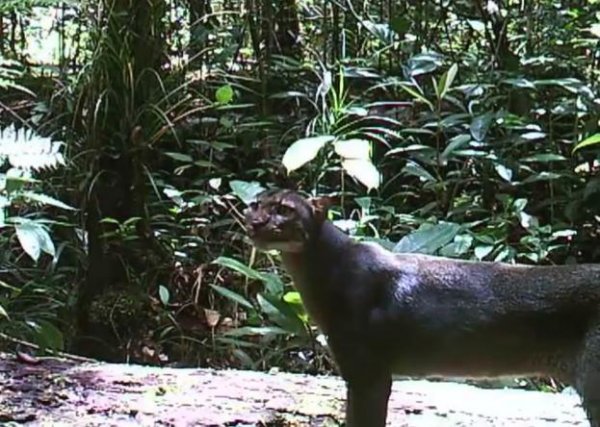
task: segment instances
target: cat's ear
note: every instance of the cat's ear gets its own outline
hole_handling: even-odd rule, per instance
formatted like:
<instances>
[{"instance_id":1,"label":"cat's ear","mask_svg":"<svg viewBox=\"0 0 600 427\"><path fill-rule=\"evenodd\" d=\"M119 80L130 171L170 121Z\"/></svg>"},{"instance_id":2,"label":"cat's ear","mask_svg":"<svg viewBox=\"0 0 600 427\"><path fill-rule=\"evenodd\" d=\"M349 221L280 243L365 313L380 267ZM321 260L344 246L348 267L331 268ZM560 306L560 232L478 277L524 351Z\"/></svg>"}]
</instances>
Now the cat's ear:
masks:
<instances>
[{"instance_id":1,"label":"cat's ear","mask_svg":"<svg viewBox=\"0 0 600 427\"><path fill-rule=\"evenodd\" d=\"M333 202L332 198L327 196L321 196L319 197L312 197L308 200L312 208L313 216L318 223L321 223L327 220L328 215L328 211Z\"/></svg>"}]
</instances>

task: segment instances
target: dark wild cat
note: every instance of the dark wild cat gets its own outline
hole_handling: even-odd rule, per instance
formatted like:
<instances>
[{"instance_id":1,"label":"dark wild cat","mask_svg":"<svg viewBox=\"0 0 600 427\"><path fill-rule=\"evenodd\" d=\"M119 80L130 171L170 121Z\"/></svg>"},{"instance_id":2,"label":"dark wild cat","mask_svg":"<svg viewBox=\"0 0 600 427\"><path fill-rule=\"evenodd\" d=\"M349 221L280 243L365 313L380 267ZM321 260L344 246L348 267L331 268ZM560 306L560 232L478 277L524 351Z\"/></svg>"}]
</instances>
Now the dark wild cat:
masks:
<instances>
[{"instance_id":1,"label":"dark wild cat","mask_svg":"<svg viewBox=\"0 0 600 427\"><path fill-rule=\"evenodd\" d=\"M528 266L486 262L472 262L414 254L394 254L374 244L357 243L327 220L327 210L322 200L307 200L297 193L286 190L272 190L261 193L245 212L248 234L258 249L280 250L284 265L302 296L307 311L327 337L329 346L347 385L347 427L384 427L393 374L412 376L448 376L490 377L510 375L550 375L574 386L580 395L592 427L600 427L600 265Z\"/></svg>"}]
</instances>

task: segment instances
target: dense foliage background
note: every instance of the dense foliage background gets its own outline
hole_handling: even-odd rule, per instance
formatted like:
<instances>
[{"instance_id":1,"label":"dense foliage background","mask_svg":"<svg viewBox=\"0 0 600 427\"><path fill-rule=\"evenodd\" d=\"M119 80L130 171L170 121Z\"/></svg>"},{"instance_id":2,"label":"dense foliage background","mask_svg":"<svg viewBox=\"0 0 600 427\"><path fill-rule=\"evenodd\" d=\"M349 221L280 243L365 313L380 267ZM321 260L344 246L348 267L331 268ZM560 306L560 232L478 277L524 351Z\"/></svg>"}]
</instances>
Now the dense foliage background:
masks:
<instances>
[{"instance_id":1,"label":"dense foliage background","mask_svg":"<svg viewBox=\"0 0 600 427\"><path fill-rule=\"evenodd\" d=\"M474 259L543 264L600 261L599 89L600 1L500 0L481 1L175 0L5 0L0 3L0 215L0 330L3 348L40 346L111 360L161 364L227 366L325 372L333 368L320 339L309 326L299 297L280 268L277 255L256 253L245 238L239 213L258 190L272 186L297 188L311 194L336 196L331 218L358 238L375 240L392 249Z\"/></svg>"}]
</instances>

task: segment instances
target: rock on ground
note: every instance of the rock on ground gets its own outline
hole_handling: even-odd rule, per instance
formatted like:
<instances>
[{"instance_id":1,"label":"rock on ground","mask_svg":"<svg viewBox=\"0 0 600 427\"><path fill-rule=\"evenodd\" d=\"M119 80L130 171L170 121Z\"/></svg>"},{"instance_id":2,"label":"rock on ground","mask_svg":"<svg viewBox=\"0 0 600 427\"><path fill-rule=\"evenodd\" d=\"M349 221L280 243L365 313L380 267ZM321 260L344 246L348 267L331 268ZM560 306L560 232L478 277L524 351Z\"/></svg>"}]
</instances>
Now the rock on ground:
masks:
<instances>
[{"instance_id":1,"label":"rock on ground","mask_svg":"<svg viewBox=\"0 0 600 427\"><path fill-rule=\"evenodd\" d=\"M249 371L163 368L101 363L85 364L56 359L44 359L38 364L25 364L5 355L0 355L0 425L53 426L330 426L341 425L344 402L344 383L338 378L279 373L273 374ZM588 426L578 396L516 390L486 390L463 384L422 381L395 381L389 411L389 426L409 427L502 426L538 427L553 426Z\"/></svg>"}]
</instances>

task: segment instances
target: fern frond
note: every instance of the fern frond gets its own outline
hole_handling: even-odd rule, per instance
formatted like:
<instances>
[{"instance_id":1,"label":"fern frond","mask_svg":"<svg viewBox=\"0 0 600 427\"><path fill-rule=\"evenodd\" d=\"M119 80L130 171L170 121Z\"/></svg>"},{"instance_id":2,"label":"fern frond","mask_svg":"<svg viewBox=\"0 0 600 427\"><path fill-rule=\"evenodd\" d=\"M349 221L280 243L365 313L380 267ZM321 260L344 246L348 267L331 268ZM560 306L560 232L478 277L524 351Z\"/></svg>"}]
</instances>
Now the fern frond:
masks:
<instances>
[{"instance_id":1,"label":"fern frond","mask_svg":"<svg viewBox=\"0 0 600 427\"><path fill-rule=\"evenodd\" d=\"M65 164L64 157L60 150L64 144L60 142L54 141L24 130L17 131L14 125L6 128L0 132L0 162L5 163L7 160L11 166L26 170L40 170L58 167Z\"/></svg>"}]
</instances>

